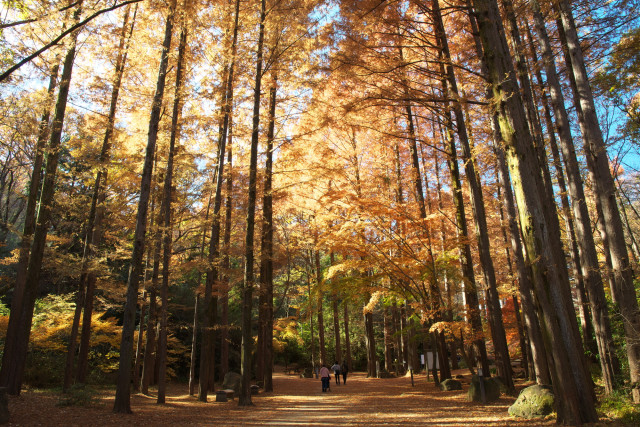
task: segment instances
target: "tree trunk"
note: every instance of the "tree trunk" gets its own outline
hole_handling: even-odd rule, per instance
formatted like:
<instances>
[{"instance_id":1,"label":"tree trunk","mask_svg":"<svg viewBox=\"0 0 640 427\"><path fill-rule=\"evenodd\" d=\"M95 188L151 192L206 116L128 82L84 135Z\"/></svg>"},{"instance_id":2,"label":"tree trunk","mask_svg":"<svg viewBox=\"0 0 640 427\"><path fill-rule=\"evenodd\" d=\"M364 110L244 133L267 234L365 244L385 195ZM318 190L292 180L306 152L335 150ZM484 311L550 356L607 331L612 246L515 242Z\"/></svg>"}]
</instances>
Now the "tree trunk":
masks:
<instances>
[{"instance_id":1,"label":"tree trunk","mask_svg":"<svg viewBox=\"0 0 640 427\"><path fill-rule=\"evenodd\" d=\"M629 363L634 403L640 403L640 314L621 219L617 204L615 184L610 171L606 148L598 120L581 47L577 34L570 5L563 0L555 6L560 16L562 25L561 37L566 37L562 41L568 52L565 59L570 72L570 77L575 80L575 93L576 107L579 111L578 117L585 145L585 150L590 177L594 185L595 194L602 208L604 225L609 243L609 249L614 277L614 285L612 292L616 297L624 323L627 354ZM606 319L600 315L602 302L598 301L598 308L592 303L592 310L598 309L598 318L595 322L596 329ZM598 329L596 332L599 348L601 339L605 344L610 336L599 336ZM607 313L605 308L603 315Z\"/></svg>"},{"instance_id":2,"label":"tree trunk","mask_svg":"<svg viewBox=\"0 0 640 427\"><path fill-rule=\"evenodd\" d=\"M166 395L166 378L167 344L168 291L169 285L170 266L172 247L172 194L175 145L180 136L180 127L179 123L182 107L182 91L185 56L187 44L187 35L186 22L183 21L179 41L175 89L173 103L171 129L167 164L163 192L163 200L161 209L163 237L163 263L161 297L162 302L160 338L159 344L160 366L158 382L158 391L157 404L164 404Z\"/></svg>"},{"instance_id":3,"label":"tree trunk","mask_svg":"<svg viewBox=\"0 0 640 427\"><path fill-rule=\"evenodd\" d=\"M277 84L276 76L270 89L269 118L266 153L265 178L263 201L263 219L261 251L261 284L264 288L264 318L260 320L263 322L263 353L264 361L263 370L264 388L265 392L273 390L273 308L273 207L272 184L273 158L273 142L275 134L275 123Z\"/></svg>"},{"instance_id":4,"label":"tree trunk","mask_svg":"<svg viewBox=\"0 0 640 427\"><path fill-rule=\"evenodd\" d=\"M143 343L145 329L143 320L145 316L145 305L147 297L146 291L143 291L140 309L140 319L138 327L138 335L136 345L136 349L134 367L133 383L133 387L134 391L139 391L140 385L140 378L141 376L140 371L142 367L142 361L144 354L142 341Z\"/></svg>"},{"instance_id":5,"label":"tree trunk","mask_svg":"<svg viewBox=\"0 0 640 427\"><path fill-rule=\"evenodd\" d=\"M394 340L395 356L395 367L396 375L400 376L401 372L400 366L402 365L404 357L403 358L402 343L402 333L400 320L397 305L397 303L394 299L391 309L391 313L393 328L392 326Z\"/></svg>"},{"instance_id":6,"label":"tree trunk","mask_svg":"<svg viewBox=\"0 0 640 427\"><path fill-rule=\"evenodd\" d=\"M136 4L130 27L129 22L130 6L126 7L120 38L115 68L115 72L106 129L104 135L100 158L100 168L96 175L93 194L89 214L86 232L77 301L69 342L63 385L63 390L67 390L71 383L73 372L73 361L75 357L77 332L79 328L80 316L84 306L93 305L93 291L95 287L95 277L92 283L92 289L84 291L89 282L88 262L94 256L93 249L99 242L101 236L95 236L95 228L101 229L101 224L96 224L96 218L102 220L103 216L97 214L97 209L104 209L97 204L104 201L104 190L107 172L105 167L108 160L111 146L118 100L124 68L126 63L128 49L134 26L137 10ZM91 316L84 316L82 325L83 335L90 335ZM80 372L80 365L84 371L88 361L81 358L78 363L78 375ZM81 355L88 354L88 342L83 342ZM85 379L86 374L84 373L77 378Z\"/></svg>"},{"instance_id":7,"label":"tree trunk","mask_svg":"<svg viewBox=\"0 0 640 427\"><path fill-rule=\"evenodd\" d=\"M233 184L232 159L232 133L231 118L230 116L227 149L227 165L225 215L225 225L223 241L224 249L224 256L222 264L223 277L223 281L221 285L220 309L221 313L220 318L220 335L221 345L220 354L221 358L220 369L220 375L223 379L229 369L229 320L228 316L229 302L229 293L231 285L230 273L231 237Z\"/></svg>"},{"instance_id":8,"label":"tree trunk","mask_svg":"<svg viewBox=\"0 0 640 427\"><path fill-rule=\"evenodd\" d=\"M364 311L365 338L367 354L367 378L376 378L377 375L376 370L376 363L377 359L375 350L376 348L374 331L373 318L373 313L370 311Z\"/></svg>"},{"instance_id":9,"label":"tree trunk","mask_svg":"<svg viewBox=\"0 0 640 427\"><path fill-rule=\"evenodd\" d=\"M316 276L317 304L318 314L317 312L318 331L318 335L320 358L321 365L329 366L327 359L325 341L325 334L323 310L324 293L322 287L322 272L320 268L320 255L319 251L314 251L315 268Z\"/></svg>"},{"instance_id":10,"label":"tree trunk","mask_svg":"<svg viewBox=\"0 0 640 427\"><path fill-rule=\"evenodd\" d=\"M0 385L9 386L9 379L13 374L13 367L9 369L10 365L15 366L15 360L11 360L12 352L11 348L16 339L19 327L18 320L22 317L23 302L26 284L26 277L32 240L36 224L36 210L39 199L39 192L41 185L41 175L44 158L45 147L49 136L49 124L51 109L53 104L59 69L59 57L55 56L55 64L51 69L47 94L38 129L38 136L35 149L32 172L29 183L27 202L23 231L20 242L15 284L2 359L2 369L0 369ZM14 394L20 394L18 389Z\"/></svg>"},{"instance_id":11,"label":"tree trunk","mask_svg":"<svg viewBox=\"0 0 640 427\"><path fill-rule=\"evenodd\" d=\"M252 308L252 298L254 283L254 274L253 270L254 258L254 238L257 170L257 155L259 134L261 86L262 76L264 31L266 15L266 0L260 0L261 11L260 16L259 36L257 49L256 70L254 93L253 120L250 155L248 200L247 205L247 218L245 242L245 256L244 277L242 293L242 332L241 355L241 369L242 373L241 390L239 400L239 406L245 406L252 405L250 385L251 376L252 322L251 314Z\"/></svg>"},{"instance_id":12,"label":"tree trunk","mask_svg":"<svg viewBox=\"0 0 640 427\"><path fill-rule=\"evenodd\" d=\"M223 95L223 121L218 143L218 156L212 228L208 259L210 264L207 274L205 293L205 310L203 330L203 341L201 347L199 389L198 400L206 402L208 391L214 391L215 335L214 331L217 321L217 311L219 287L219 270L218 265L220 253L219 247L221 222L220 213L222 202L222 188L227 136L233 101L233 86L236 48L238 28L239 2L236 0L235 9L235 16L231 49L231 57L228 68L227 78Z\"/></svg>"},{"instance_id":13,"label":"tree trunk","mask_svg":"<svg viewBox=\"0 0 640 427\"><path fill-rule=\"evenodd\" d=\"M384 353L385 371L390 372L392 371L393 362L392 359L392 335L390 314L388 305L385 305L383 313L384 323Z\"/></svg>"},{"instance_id":14,"label":"tree trunk","mask_svg":"<svg viewBox=\"0 0 640 427\"><path fill-rule=\"evenodd\" d=\"M542 310L541 317L544 322L546 343L552 352L554 362L553 381L559 422L578 424L597 420L593 387L585 367L573 309L568 298L569 285L564 263L556 263L560 259L564 260L559 233L545 205L548 201L545 192L537 156L533 149L533 142L526 122L523 103L515 80L515 73L500 20L496 0L473 0L484 53L484 59L493 96L492 105L497 115L515 191L519 212L521 230L531 268L537 299Z\"/></svg>"},{"instance_id":15,"label":"tree trunk","mask_svg":"<svg viewBox=\"0 0 640 427\"><path fill-rule=\"evenodd\" d=\"M315 341L315 335L313 317L313 306L314 306L312 297L311 282L310 273L307 269L307 279L308 301L307 301L309 308L310 334L311 358L312 366L315 371L318 367L317 365L318 361L316 352ZM316 372L316 379L317 377L317 370Z\"/></svg>"},{"instance_id":16,"label":"tree trunk","mask_svg":"<svg viewBox=\"0 0 640 427\"><path fill-rule=\"evenodd\" d=\"M344 312L343 322L345 337L345 354L346 360L348 364L349 369L353 370L352 358L350 338L349 331L349 317L348 302L346 299L343 304L343 308Z\"/></svg>"},{"instance_id":17,"label":"tree trunk","mask_svg":"<svg viewBox=\"0 0 640 427\"><path fill-rule=\"evenodd\" d=\"M151 191L153 160L156 144L166 78L169 52L171 44L173 24L176 5L176 0L171 0L166 24L156 90L152 104L147 144L141 180L140 194L134 236L134 244L128 281L121 342L117 386L113 410L117 413L131 413L130 397L131 367L133 348L133 333L135 325L135 311L137 303L139 282L142 276L142 259L144 255L148 204Z\"/></svg>"},{"instance_id":18,"label":"tree trunk","mask_svg":"<svg viewBox=\"0 0 640 427\"><path fill-rule=\"evenodd\" d=\"M189 395L192 396L195 394L196 382L195 374L196 358L197 340L199 324L198 323L198 312L199 294L195 294L194 311L194 315L192 337L191 355L190 362L189 387Z\"/></svg>"},{"instance_id":19,"label":"tree trunk","mask_svg":"<svg viewBox=\"0 0 640 427\"><path fill-rule=\"evenodd\" d=\"M488 297L487 306L494 348L496 352L498 373L509 393L513 393L514 387L510 360L497 289L497 285L491 253L485 209L480 180L472 155L461 105L458 101L453 101L453 108L459 140L462 150L465 169L475 223L478 251ZM449 63L451 59L438 1L434 0L434 20L436 24L436 32L440 37L440 45L446 64L445 70L446 76L445 91L450 90L453 99L459 99L455 74L453 68ZM451 152L456 151L451 140Z\"/></svg>"},{"instance_id":20,"label":"tree trunk","mask_svg":"<svg viewBox=\"0 0 640 427\"><path fill-rule=\"evenodd\" d=\"M76 42L79 31L74 31L71 37L70 44L64 60L53 122L47 150L48 152L41 194L39 212L33 235L33 242L27 268L24 286L22 292L17 282L16 286L18 293L18 311L11 311L9 323L13 333L7 335L14 338L5 342L2 367L0 377L3 386L8 388L7 392L11 395L20 395L27 354L32 322L33 313L39 285L43 255L52 212L52 204L55 191L55 184L62 132L76 49ZM74 21L78 21L82 6L80 1L74 14Z\"/></svg>"}]
</instances>

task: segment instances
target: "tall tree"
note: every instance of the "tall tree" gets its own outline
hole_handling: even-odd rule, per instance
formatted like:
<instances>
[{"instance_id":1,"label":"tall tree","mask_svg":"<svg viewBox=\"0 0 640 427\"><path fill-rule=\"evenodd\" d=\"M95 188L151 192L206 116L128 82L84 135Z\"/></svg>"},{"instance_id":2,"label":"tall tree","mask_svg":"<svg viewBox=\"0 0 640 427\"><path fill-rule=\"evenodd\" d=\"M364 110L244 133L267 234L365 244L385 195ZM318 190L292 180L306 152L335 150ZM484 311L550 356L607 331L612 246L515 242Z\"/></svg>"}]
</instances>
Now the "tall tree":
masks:
<instances>
[{"instance_id":1,"label":"tall tree","mask_svg":"<svg viewBox=\"0 0 640 427\"><path fill-rule=\"evenodd\" d=\"M153 168L153 160L155 151L166 80L176 6L176 0L170 0L166 22L156 89L152 103L147 143L141 179L133 250L127 286L127 294L124 314L116 394L114 404L114 412L121 413L131 413L130 396L131 368L133 348L133 334L135 326L135 312L137 304L139 284L143 273L142 259L144 255L148 205L151 192L151 183Z\"/></svg>"},{"instance_id":2,"label":"tall tree","mask_svg":"<svg viewBox=\"0 0 640 427\"><path fill-rule=\"evenodd\" d=\"M592 383L587 373L581 349L582 344L574 326L575 316L569 308L567 277L564 264L559 264L555 261L563 259L559 235L555 235L545 208L546 196L539 190L544 188L537 158L526 121L523 104L515 78L515 72L502 26L496 0L474 0L473 4L478 20L479 32L484 52L484 58L493 95L492 105L499 118L499 123L519 210L520 227L532 271L536 295L541 308L547 342L554 359L553 384L557 399L558 421L578 424L597 420Z\"/></svg>"},{"instance_id":3,"label":"tall tree","mask_svg":"<svg viewBox=\"0 0 640 427\"><path fill-rule=\"evenodd\" d=\"M634 403L640 403L640 315L630 262L626 246L623 227L617 203L615 183L610 171L608 155L600 127L582 50L577 33L570 4L566 0L562 0L556 6L563 31L560 34L569 54L566 57L567 65L575 82L575 100L581 131L585 144L585 150L590 177L593 183L596 196L602 208L604 228L609 244L609 251L614 274L613 299L618 305L624 322L627 356L629 363Z\"/></svg>"},{"instance_id":4,"label":"tall tree","mask_svg":"<svg viewBox=\"0 0 640 427\"><path fill-rule=\"evenodd\" d=\"M260 110L263 56L264 31L266 15L266 0L260 0L260 15L256 65L256 73L254 89L254 98L250 156L249 177L245 245L245 254L244 277L242 291L242 314L241 373L242 377L241 386L241 391L239 399L239 406L245 406L252 405L250 385L251 375L252 325L252 299L254 283L254 241L257 171L257 154L259 138Z\"/></svg>"},{"instance_id":5,"label":"tall tree","mask_svg":"<svg viewBox=\"0 0 640 427\"><path fill-rule=\"evenodd\" d=\"M55 193L56 176L61 148L62 131L75 57L79 29L72 34L64 60L52 127L47 148L47 157L40 199L40 205L33 236L33 241L26 271L24 290L20 293L18 303L18 310L11 312L9 323L9 330L6 336L14 338L5 344L2 367L0 371L0 384L8 388L8 394L19 395L22 384L35 303L38 290L46 240L49 229L52 211L52 204ZM76 7L73 18L76 23L79 19L82 11L82 1Z\"/></svg>"},{"instance_id":6,"label":"tall tree","mask_svg":"<svg viewBox=\"0 0 640 427\"><path fill-rule=\"evenodd\" d=\"M76 341L81 312L83 312L81 340L77 373L79 382L84 382L88 366L87 362L93 302L93 297L96 281L95 271L88 271L88 265L94 254L94 248L101 242L101 223L104 216L104 194L107 175L107 163L109 158L115 124L117 105L130 42L134 27L137 11L136 5L129 25L130 13L130 6L125 9L114 73L113 84L107 122L100 155L100 168L96 174L86 231L80 280L71 334L69 340L63 385L63 390L69 389L73 374L73 362L76 350Z\"/></svg>"},{"instance_id":7,"label":"tall tree","mask_svg":"<svg viewBox=\"0 0 640 427\"><path fill-rule=\"evenodd\" d=\"M185 58L187 46L187 32L186 19L183 11L182 25L178 50L175 90L174 95L168 157L163 190L162 214L163 248L163 264L161 296L162 303L159 348L160 360L157 404L165 403L166 391L166 384L168 309L168 295L171 255L172 255L172 192L174 168L175 146L180 134L180 126L179 122L182 108L182 88L184 80Z\"/></svg>"}]
</instances>

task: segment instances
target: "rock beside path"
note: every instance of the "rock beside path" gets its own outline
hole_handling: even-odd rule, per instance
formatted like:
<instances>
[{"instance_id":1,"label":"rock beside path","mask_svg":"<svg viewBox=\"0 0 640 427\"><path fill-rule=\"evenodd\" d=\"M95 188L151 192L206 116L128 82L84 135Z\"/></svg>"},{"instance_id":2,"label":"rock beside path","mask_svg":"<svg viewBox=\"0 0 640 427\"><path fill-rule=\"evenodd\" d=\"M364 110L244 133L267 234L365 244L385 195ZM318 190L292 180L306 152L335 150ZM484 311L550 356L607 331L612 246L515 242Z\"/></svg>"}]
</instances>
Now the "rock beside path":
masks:
<instances>
[{"instance_id":1,"label":"rock beside path","mask_svg":"<svg viewBox=\"0 0 640 427\"><path fill-rule=\"evenodd\" d=\"M459 381L455 379L446 379L440 383L440 386L441 390L445 391L462 390L462 383Z\"/></svg>"},{"instance_id":2,"label":"rock beside path","mask_svg":"<svg viewBox=\"0 0 640 427\"><path fill-rule=\"evenodd\" d=\"M551 387L540 385L533 385L522 390L519 395L515 403L510 407L508 411L510 415L527 419L543 417L552 413L554 409L554 395Z\"/></svg>"},{"instance_id":3,"label":"rock beside path","mask_svg":"<svg viewBox=\"0 0 640 427\"><path fill-rule=\"evenodd\" d=\"M241 381L242 378L240 374L231 371L226 374L224 378L222 388L225 389L230 389L234 390L235 395L238 396L240 395Z\"/></svg>"},{"instance_id":4,"label":"rock beside path","mask_svg":"<svg viewBox=\"0 0 640 427\"><path fill-rule=\"evenodd\" d=\"M502 383L499 379L494 377L488 378L483 378L486 402L491 402L497 400L501 395L500 387ZM472 378L468 393L468 401L478 402L482 403L482 399L480 379L476 374Z\"/></svg>"}]
</instances>

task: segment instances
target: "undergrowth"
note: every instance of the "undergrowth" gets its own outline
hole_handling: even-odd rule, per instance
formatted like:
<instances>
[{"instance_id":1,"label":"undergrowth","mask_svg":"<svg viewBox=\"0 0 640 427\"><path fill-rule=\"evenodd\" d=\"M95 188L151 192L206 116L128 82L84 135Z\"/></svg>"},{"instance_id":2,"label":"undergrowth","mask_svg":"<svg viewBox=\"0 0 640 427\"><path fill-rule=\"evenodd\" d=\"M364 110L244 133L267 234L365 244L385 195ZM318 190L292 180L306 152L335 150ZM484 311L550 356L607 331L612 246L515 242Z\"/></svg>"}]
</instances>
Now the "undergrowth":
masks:
<instances>
[{"instance_id":1,"label":"undergrowth","mask_svg":"<svg viewBox=\"0 0 640 427\"><path fill-rule=\"evenodd\" d=\"M62 394L57 402L57 406L90 406L94 404L98 401L97 395L97 391L94 389L82 384L76 384L71 386L67 392Z\"/></svg>"},{"instance_id":2,"label":"undergrowth","mask_svg":"<svg viewBox=\"0 0 640 427\"><path fill-rule=\"evenodd\" d=\"M602 397L601 403L599 409L601 413L612 419L618 420L626 424L635 425L640 425L640 405L633 404L630 394L624 390L618 390L609 395Z\"/></svg>"}]
</instances>

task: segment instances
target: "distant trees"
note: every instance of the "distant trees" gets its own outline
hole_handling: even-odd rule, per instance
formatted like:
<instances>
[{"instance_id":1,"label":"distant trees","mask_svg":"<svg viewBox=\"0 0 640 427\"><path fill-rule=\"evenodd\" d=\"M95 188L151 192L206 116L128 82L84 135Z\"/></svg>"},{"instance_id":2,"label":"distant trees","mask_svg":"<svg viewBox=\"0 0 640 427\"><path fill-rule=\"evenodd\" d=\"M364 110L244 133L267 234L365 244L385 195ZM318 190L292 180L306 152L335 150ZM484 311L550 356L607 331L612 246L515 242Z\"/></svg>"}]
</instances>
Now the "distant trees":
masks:
<instances>
[{"instance_id":1,"label":"distant trees","mask_svg":"<svg viewBox=\"0 0 640 427\"><path fill-rule=\"evenodd\" d=\"M33 306L41 295L75 293L75 315L69 328L64 390L72 385L74 360L78 357L77 382L90 381L92 368L90 331L97 315L123 318L115 412L129 412L132 377L146 394L157 383L159 404L165 400L166 381L179 370L199 381L198 398L204 401L226 372L242 371L241 405L252 405L249 385L253 374L270 391L274 363L330 364L335 358L377 377L380 366L398 372L420 368L419 352L440 358L440 380L449 376L459 354L471 372L492 375L487 347L495 352L496 372L512 390L512 360L526 359L530 377L555 388L559 422L578 424L597 420L589 363L596 351L606 392L625 387L639 400L638 388L637 307L638 215L637 173L618 153L637 151L635 76L637 14L617 19L608 6L560 2L554 5L488 0L449 2L410 0L391 3L356 1L259 0L241 8L239 1L172 1L168 4L128 1L87 6L82 1L54 6L44 2L9 4L2 25L0 93L0 239L4 256L1 299L11 308L0 381L18 394L28 353ZM626 115L608 141L600 123L603 98ZM601 20L615 29L592 45L582 42L577 29L600 25ZM594 95L588 60L602 61ZM617 335L616 320L623 319L624 345ZM191 346L190 359L175 353ZM64 51L52 46L61 40L69 42ZM96 70L114 68L107 78Z\"/></svg>"}]
</instances>

